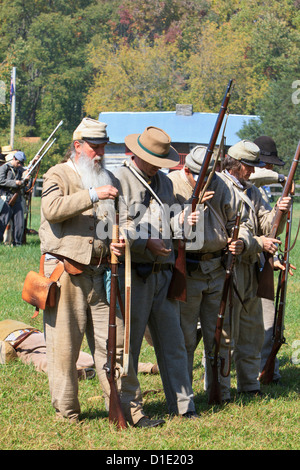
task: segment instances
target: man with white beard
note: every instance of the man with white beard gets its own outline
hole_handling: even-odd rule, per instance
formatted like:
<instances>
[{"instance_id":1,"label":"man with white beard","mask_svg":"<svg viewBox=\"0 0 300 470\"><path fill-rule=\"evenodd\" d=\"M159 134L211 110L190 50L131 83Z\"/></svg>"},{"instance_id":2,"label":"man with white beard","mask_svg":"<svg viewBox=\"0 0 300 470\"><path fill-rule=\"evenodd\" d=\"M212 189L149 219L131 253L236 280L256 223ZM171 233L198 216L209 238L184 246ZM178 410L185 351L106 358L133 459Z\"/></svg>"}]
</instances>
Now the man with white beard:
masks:
<instances>
[{"instance_id":1,"label":"man with white beard","mask_svg":"<svg viewBox=\"0 0 300 470\"><path fill-rule=\"evenodd\" d=\"M108 141L105 124L86 117L74 131L72 143L67 161L54 166L45 174L42 195L40 237L42 255L45 255L44 270L46 276L50 276L58 263L64 263L64 270L59 280L59 287L55 308L46 307L44 314L44 325L47 351L49 383L52 403L58 417L66 418L72 422L78 422L80 410L76 364L84 334L86 335L108 408L110 389L104 368L107 358L107 345L109 308L106 296L105 277L108 270L108 258L111 250L118 257L124 250L124 241L112 244L108 234L104 237L99 223L108 223L114 199L119 195L118 180L108 171L104 169L103 160L105 146ZM120 374L117 383L124 415L129 424L139 427L152 427L162 424L164 420L152 420L145 416L142 407L142 397L137 377L131 364L127 377ZM121 369L121 362L123 342L123 320L118 312L116 320L117 326L117 343L116 354L117 368Z\"/></svg>"}]
</instances>

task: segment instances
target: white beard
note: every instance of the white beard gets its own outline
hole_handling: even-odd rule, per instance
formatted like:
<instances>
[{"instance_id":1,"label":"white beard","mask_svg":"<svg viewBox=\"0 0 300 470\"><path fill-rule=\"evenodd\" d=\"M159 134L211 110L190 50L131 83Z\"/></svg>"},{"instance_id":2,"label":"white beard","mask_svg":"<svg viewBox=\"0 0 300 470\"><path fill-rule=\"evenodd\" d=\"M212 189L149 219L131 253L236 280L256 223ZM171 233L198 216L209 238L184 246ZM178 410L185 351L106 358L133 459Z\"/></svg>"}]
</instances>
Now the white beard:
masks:
<instances>
[{"instance_id":1,"label":"white beard","mask_svg":"<svg viewBox=\"0 0 300 470\"><path fill-rule=\"evenodd\" d=\"M82 184L84 189L97 188L106 185L111 185L113 184L109 175L104 166L103 157L95 157L94 159L90 159L84 152L82 152L76 164L78 170L81 178ZM113 200L101 200L97 203L97 210L96 208L97 215L102 215L106 213L110 213L113 208ZM71 154L71 159L73 157Z\"/></svg>"},{"instance_id":2,"label":"white beard","mask_svg":"<svg viewBox=\"0 0 300 470\"><path fill-rule=\"evenodd\" d=\"M94 159L90 159L85 153L82 153L76 163L76 165L80 174L82 182L84 189L88 189L92 187L96 188L104 185L111 184L111 180L106 170L105 171L104 163L102 157L95 157Z\"/></svg>"}]
</instances>

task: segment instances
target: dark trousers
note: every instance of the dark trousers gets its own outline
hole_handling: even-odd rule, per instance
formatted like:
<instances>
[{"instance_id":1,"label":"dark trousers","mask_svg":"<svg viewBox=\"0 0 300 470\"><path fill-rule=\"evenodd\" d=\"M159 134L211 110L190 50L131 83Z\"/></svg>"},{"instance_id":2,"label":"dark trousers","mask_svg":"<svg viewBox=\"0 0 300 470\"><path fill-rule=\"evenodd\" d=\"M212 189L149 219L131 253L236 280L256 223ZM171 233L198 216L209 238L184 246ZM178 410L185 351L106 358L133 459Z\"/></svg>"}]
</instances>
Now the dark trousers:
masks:
<instances>
[{"instance_id":1,"label":"dark trousers","mask_svg":"<svg viewBox=\"0 0 300 470\"><path fill-rule=\"evenodd\" d=\"M13 213L11 207L5 202L2 208L0 215L0 244L3 240L3 236L7 225L12 216Z\"/></svg>"}]
</instances>

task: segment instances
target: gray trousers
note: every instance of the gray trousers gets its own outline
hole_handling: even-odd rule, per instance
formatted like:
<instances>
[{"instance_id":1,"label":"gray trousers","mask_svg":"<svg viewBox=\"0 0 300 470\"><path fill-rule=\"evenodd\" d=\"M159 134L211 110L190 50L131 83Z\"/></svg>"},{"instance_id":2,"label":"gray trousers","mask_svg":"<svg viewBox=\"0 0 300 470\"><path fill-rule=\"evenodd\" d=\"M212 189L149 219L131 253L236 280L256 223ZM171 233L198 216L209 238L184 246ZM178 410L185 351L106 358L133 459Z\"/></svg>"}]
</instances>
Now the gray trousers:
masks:
<instances>
[{"instance_id":1,"label":"gray trousers","mask_svg":"<svg viewBox=\"0 0 300 470\"><path fill-rule=\"evenodd\" d=\"M255 264L237 263L236 269L237 277L237 289L243 301L244 308L239 299L235 296L234 306L234 349L233 358L235 363L237 378L237 388L238 392L246 392L260 389L260 383L258 379L260 370L261 358L261 352L264 340L264 329L261 298L256 296L258 284L257 273L257 268Z\"/></svg>"},{"instance_id":2,"label":"gray trousers","mask_svg":"<svg viewBox=\"0 0 300 470\"><path fill-rule=\"evenodd\" d=\"M180 303L181 317L181 325L183 330L188 356L188 360L189 374L192 380L193 372L194 353L197 345L197 325L200 318L201 329L204 346L205 376L205 390L210 393L212 377L212 371L210 355L213 345L213 341L220 307L221 297L225 276L225 271L221 264L221 258L217 258L201 263L203 270L199 269L190 273L187 277L187 303ZM230 342L230 334L229 327L228 310L226 310L227 315L224 320L223 327L223 332L220 350L220 356L224 358L225 362L225 372L227 371ZM230 377L223 378L219 372L222 400L230 399Z\"/></svg>"},{"instance_id":3,"label":"gray trousers","mask_svg":"<svg viewBox=\"0 0 300 470\"><path fill-rule=\"evenodd\" d=\"M262 298L263 319L264 325L264 341L263 346L261 352L261 361L260 372L262 371L265 364L271 351L273 343L273 328L275 313L275 309L274 302L271 300ZM275 359L275 364L274 371L273 380L279 380L281 377L279 370L279 361L277 357Z\"/></svg>"},{"instance_id":4,"label":"gray trousers","mask_svg":"<svg viewBox=\"0 0 300 470\"><path fill-rule=\"evenodd\" d=\"M80 412L80 406L78 398L78 375L76 366L84 334L86 335L91 352L94 359L96 369L104 394L107 410L109 405L110 388L104 367L107 361L107 347L109 311L103 277L104 267L87 267L83 273L78 275L70 275L64 272L60 279L60 286L56 308L47 308L44 312L44 329L46 340L49 384L53 407L62 415L69 418L76 418ZM137 377L132 365L127 376L122 376L122 360L124 333L123 319L119 315L116 320L117 326L117 337L116 360L120 375L117 381L122 406L125 417L131 424L137 423L144 415L142 407L142 397ZM45 274L49 275L56 265L55 260L47 260L45 264Z\"/></svg>"},{"instance_id":5,"label":"gray trousers","mask_svg":"<svg viewBox=\"0 0 300 470\"><path fill-rule=\"evenodd\" d=\"M145 283L137 274L136 270L132 268L132 278L131 343L131 351L136 373L138 369L138 360L145 330L148 323L155 351L169 411L172 414L183 414L188 411L195 411L192 387L188 372L187 355L185 347L183 334L180 325L180 314L178 301L167 300L167 294L172 272L168 270L150 274ZM119 269L121 286L124 287L124 269Z\"/></svg>"}]
</instances>

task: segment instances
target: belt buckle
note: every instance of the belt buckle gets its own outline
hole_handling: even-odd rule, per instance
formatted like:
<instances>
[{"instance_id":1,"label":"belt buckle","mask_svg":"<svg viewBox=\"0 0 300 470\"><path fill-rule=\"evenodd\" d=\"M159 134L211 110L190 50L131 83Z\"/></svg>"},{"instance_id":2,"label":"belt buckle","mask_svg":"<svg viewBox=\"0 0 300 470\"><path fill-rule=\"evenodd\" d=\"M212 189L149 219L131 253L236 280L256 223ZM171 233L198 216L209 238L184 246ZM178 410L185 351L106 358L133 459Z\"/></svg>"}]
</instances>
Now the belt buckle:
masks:
<instances>
[{"instance_id":1,"label":"belt buckle","mask_svg":"<svg viewBox=\"0 0 300 470\"><path fill-rule=\"evenodd\" d=\"M152 273L159 273L161 269L161 263L154 262L152 268Z\"/></svg>"},{"instance_id":2,"label":"belt buckle","mask_svg":"<svg viewBox=\"0 0 300 470\"><path fill-rule=\"evenodd\" d=\"M213 254L211 253L206 253L202 255L201 260L202 261L207 261L213 258Z\"/></svg>"}]
</instances>

